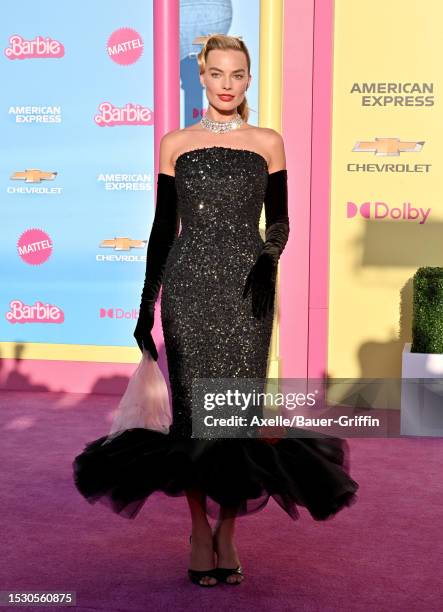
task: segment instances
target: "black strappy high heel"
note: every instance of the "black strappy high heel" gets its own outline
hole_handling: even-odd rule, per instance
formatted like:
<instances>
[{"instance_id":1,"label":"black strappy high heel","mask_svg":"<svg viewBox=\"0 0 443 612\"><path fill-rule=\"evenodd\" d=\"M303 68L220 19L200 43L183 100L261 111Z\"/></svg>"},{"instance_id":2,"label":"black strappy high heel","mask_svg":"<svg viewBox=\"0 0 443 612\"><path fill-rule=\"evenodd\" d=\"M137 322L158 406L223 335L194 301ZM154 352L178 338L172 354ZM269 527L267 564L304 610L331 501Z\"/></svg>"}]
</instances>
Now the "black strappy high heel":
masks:
<instances>
[{"instance_id":1,"label":"black strappy high heel","mask_svg":"<svg viewBox=\"0 0 443 612\"><path fill-rule=\"evenodd\" d=\"M219 582L222 582L231 585L237 585L244 581L244 575L242 566L239 565L235 568L229 568L215 567L215 576ZM236 580L232 582L227 580L228 576L236 574L243 576L243 580ZM215 545L213 539L213 544L214 552L216 552Z\"/></svg>"},{"instance_id":2,"label":"black strappy high heel","mask_svg":"<svg viewBox=\"0 0 443 612\"><path fill-rule=\"evenodd\" d=\"M217 568L213 568L208 570L196 570L188 568L188 574L189 578L193 584L196 584L201 587L212 587L216 586L219 582L209 583L201 583L200 580L205 577L208 577L218 579L216 574ZM189 538L190 544L192 539L192 535L190 535L190 540Z\"/></svg>"}]
</instances>

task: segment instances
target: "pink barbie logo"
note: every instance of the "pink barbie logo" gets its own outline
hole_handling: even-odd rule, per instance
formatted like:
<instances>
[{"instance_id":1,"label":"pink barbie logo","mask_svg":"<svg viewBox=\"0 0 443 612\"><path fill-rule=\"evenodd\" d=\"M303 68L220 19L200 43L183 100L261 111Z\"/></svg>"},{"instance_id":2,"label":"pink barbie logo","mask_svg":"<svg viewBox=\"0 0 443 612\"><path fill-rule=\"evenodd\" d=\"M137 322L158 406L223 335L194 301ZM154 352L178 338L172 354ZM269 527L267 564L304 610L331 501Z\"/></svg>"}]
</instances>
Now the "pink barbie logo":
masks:
<instances>
[{"instance_id":1,"label":"pink barbie logo","mask_svg":"<svg viewBox=\"0 0 443 612\"><path fill-rule=\"evenodd\" d=\"M153 117L152 112L149 108L139 105L135 105L128 103L123 108L119 108L108 102L105 102L99 105L100 114L95 115L94 120L97 125L101 127L120 125L153 125Z\"/></svg>"},{"instance_id":2,"label":"pink barbie logo","mask_svg":"<svg viewBox=\"0 0 443 612\"><path fill-rule=\"evenodd\" d=\"M100 308L100 318L105 318L107 317L113 319L137 319L139 315L139 311L136 309L134 309L127 311L121 308L110 308L106 309L104 308Z\"/></svg>"},{"instance_id":3,"label":"pink barbie logo","mask_svg":"<svg viewBox=\"0 0 443 612\"><path fill-rule=\"evenodd\" d=\"M64 322L64 314L63 310L56 306L48 303L45 304L37 300L34 305L28 305L18 299L10 301L10 311L7 312L5 316L7 321L11 323L60 323Z\"/></svg>"},{"instance_id":4,"label":"pink barbie logo","mask_svg":"<svg viewBox=\"0 0 443 612\"><path fill-rule=\"evenodd\" d=\"M23 261L31 265L40 265L48 260L51 254L53 245L48 234L41 229L31 228L22 233L17 243L18 253Z\"/></svg>"},{"instance_id":5,"label":"pink barbie logo","mask_svg":"<svg viewBox=\"0 0 443 612\"><path fill-rule=\"evenodd\" d=\"M431 208L426 209L413 207L410 202L404 202L401 207L389 207L389 205L383 202L365 202L359 206L353 202L347 201L347 218L355 217L359 211L361 216L367 219L383 219L387 217L393 220L397 220L418 221L420 225L425 223L430 213Z\"/></svg>"},{"instance_id":6,"label":"pink barbie logo","mask_svg":"<svg viewBox=\"0 0 443 612\"><path fill-rule=\"evenodd\" d=\"M64 47L62 43L49 37L44 38L38 35L32 40L26 40L21 36L16 34L11 36L9 40L10 46L5 49L4 53L7 58L12 60L16 59L39 58L59 58L64 56L65 52Z\"/></svg>"},{"instance_id":7,"label":"pink barbie logo","mask_svg":"<svg viewBox=\"0 0 443 612\"><path fill-rule=\"evenodd\" d=\"M143 52L143 41L140 35L133 29L125 27L127 28L121 28L112 33L108 40L107 47L108 54L111 59L118 64L127 66L134 63L139 59Z\"/></svg>"}]
</instances>

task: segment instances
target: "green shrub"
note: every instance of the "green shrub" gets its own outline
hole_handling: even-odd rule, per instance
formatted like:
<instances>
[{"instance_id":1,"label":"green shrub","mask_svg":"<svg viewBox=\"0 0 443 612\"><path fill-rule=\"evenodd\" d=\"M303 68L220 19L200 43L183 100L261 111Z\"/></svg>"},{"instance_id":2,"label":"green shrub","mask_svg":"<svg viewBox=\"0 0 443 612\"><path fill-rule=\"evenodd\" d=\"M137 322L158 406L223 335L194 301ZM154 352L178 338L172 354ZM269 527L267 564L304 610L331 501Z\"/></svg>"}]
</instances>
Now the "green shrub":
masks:
<instances>
[{"instance_id":1,"label":"green shrub","mask_svg":"<svg viewBox=\"0 0 443 612\"><path fill-rule=\"evenodd\" d=\"M443 353L443 267L421 267L416 272L413 278L413 302L412 325L412 340L411 353Z\"/></svg>"}]
</instances>

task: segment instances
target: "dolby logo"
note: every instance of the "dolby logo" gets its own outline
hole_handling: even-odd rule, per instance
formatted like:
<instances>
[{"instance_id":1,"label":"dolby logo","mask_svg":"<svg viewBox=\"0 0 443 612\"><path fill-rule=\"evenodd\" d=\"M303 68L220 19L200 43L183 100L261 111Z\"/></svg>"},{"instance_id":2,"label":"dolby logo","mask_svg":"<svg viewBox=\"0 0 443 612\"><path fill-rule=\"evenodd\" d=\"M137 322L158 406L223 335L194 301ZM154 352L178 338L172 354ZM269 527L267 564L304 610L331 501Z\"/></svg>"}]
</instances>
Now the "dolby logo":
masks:
<instances>
[{"instance_id":1,"label":"dolby logo","mask_svg":"<svg viewBox=\"0 0 443 612\"><path fill-rule=\"evenodd\" d=\"M365 202L357 204L348 200L346 214L347 218L353 218L359 215L365 219L378 220L387 219L397 221L397 220L417 222L424 225L430 213L431 208L426 209L415 207L409 202L405 202L400 206L391 206L384 202Z\"/></svg>"},{"instance_id":2,"label":"dolby logo","mask_svg":"<svg viewBox=\"0 0 443 612\"><path fill-rule=\"evenodd\" d=\"M125 310L121 308L99 308L99 314L100 318L123 319L137 319L139 314L139 310L137 309Z\"/></svg>"}]
</instances>

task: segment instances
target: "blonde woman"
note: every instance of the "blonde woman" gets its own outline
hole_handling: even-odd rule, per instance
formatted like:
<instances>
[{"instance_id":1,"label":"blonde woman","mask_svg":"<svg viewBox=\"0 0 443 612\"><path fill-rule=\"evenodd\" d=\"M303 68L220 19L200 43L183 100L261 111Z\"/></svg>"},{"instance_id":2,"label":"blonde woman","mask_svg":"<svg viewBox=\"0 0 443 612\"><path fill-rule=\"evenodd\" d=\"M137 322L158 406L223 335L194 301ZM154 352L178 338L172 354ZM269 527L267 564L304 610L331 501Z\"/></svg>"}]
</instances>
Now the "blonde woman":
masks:
<instances>
[{"instance_id":1,"label":"blonde woman","mask_svg":"<svg viewBox=\"0 0 443 612\"><path fill-rule=\"evenodd\" d=\"M287 173L283 138L274 130L248 125L248 108L245 95L251 81L251 64L247 47L239 37L215 34L196 41L204 43L198 58L201 83L206 92L209 107L201 122L166 134L161 141L155 217L148 243L146 273L135 337L141 350L146 349L156 361L159 355L151 334L154 321L155 302L162 286L161 317L172 397L173 423L168 435L141 428L127 429L104 445L106 436L89 443L74 462L76 486L88 501L109 501L114 511L133 519L154 490L187 497L192 527L189 579L199 586L212 587L221 582L236 586L245 578L234 538L235 519L263 509L271 496L291 518L298 519L297 505L305 506L316 520L325 520L355 501L358 485L348 474L348 446L345 440L329 437L284 437L272 440L238 430L234 436L192 437L193 420L201 415L193 399L193 382L205 379L265 380L273 320L277 265L289 237ZM266 235L263 241L259 233L259 220L264 203L266 216ZM213 531L209 519L217 520Z\"/></svg>"}]
</instances>

